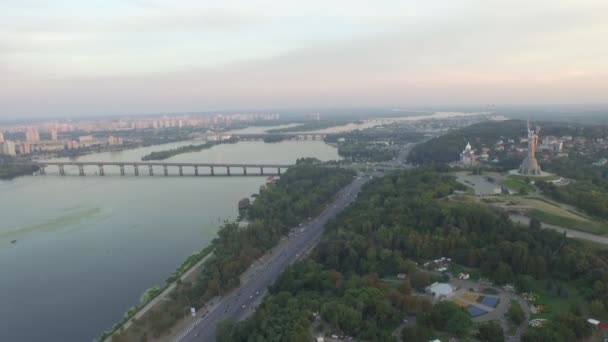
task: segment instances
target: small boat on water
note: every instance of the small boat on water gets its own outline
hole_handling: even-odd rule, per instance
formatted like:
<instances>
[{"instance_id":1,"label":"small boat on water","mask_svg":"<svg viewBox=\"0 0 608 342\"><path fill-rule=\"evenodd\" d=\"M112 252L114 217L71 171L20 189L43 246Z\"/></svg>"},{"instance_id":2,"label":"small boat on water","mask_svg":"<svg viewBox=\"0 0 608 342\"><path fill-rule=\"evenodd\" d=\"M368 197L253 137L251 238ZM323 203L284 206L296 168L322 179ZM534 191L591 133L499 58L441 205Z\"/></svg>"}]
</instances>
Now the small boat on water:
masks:
<instances>
[{"instance_id":1,"label":"small boat on water","mask_svg":"<svg viewBox=\"0 0 608 342\"><path fill-rule=\"evenodd\" d=\"M11 244L15 244L17 241L18 240L13 240L12 239Z\"/></svg>"}]
</instances>

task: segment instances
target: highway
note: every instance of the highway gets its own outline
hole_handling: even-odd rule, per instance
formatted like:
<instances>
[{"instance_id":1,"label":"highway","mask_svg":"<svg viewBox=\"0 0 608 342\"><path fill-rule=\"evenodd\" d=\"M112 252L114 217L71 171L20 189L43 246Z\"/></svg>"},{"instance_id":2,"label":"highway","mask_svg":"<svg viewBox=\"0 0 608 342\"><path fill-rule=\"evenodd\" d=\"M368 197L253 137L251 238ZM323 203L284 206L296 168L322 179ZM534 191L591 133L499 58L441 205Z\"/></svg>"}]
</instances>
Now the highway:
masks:
<instances>
[{"instance_id":1,"label":"highway","mask_svg":"<svg viewBox=\"0 0 608 342\"><path fill-rule=\"evenodd\" d=\"M185 331L175 338L174 342L211 341L215 341L215 332L216 326L221 320L230 319L236 321L242 320L250 316L261 302L268 288L286 268L308 252L319 239L327 222L338 215L344 208L354 201L361 188L370 178L358 176L347 186L338 193L334 202L326 207L320 215L292 229L285 242L274 248L272 252L258 268L243 280L240 286L224 297L205 315L194 317L192 322Z\"/></svg>"}]
</instances>

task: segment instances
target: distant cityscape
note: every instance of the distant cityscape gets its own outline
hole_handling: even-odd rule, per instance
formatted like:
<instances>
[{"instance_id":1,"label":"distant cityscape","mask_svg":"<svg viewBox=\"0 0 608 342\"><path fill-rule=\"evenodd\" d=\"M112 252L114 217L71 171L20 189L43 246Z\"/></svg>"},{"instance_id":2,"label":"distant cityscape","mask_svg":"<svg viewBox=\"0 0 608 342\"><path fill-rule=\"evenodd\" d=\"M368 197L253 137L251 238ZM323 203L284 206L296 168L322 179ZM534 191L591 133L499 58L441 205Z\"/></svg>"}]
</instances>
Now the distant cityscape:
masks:
<instances>
[{"instance_id":1,"label":"distant cityscape","mask_svg":"<svg viewBox=\"0 0 608 342\"><path fill-rule=\"evenodd\" d=\"M265 120L272 121L281 119L279 114L218 114L209 116L183 115L156 117L86 120L71 122L50 121L30 124L17 124L0 126L0 154L9 156L26 155L38 152L53 152L99 146L118 146L127 143L124 137L118 136L120 132L139 130L161 130L171 128L209 128L220 125L229 125L236 122L249 122L259 120ZM134 144L140 141L127 141ZM90 134L98 132L108 134ZM41 138L41 132L46 134Z\"/></svg>"}]
</instances>

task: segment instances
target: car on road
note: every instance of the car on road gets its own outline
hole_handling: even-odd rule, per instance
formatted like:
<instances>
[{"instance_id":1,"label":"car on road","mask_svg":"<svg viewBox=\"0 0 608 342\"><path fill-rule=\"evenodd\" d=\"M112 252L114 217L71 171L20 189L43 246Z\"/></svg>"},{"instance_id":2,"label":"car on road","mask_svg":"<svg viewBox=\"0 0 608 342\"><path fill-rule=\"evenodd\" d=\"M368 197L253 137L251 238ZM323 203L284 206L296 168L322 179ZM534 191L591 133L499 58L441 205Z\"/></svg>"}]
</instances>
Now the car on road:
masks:
<instances>
[{"instance_id":1,"label":"car on road","mask_svg":"<svg viewBox=\"0 0 608 342\"><path fill-rule=\"evenodd\" d=\"M245 309L246 308L246 304L243 304L242 307L242 309Z\"/></svg>"}]
</instances>

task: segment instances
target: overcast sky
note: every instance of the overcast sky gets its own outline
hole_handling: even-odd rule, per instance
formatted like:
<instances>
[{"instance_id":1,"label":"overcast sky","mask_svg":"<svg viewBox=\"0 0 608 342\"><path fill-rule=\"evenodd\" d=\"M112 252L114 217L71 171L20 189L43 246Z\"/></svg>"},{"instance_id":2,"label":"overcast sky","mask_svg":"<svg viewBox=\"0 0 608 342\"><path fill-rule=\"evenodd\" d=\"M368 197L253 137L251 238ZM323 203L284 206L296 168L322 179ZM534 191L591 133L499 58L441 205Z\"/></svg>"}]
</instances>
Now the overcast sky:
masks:
<instances>
[{"instance_id":1,"label":"overcast sky","mask_svg":"<svg viewBox=\"0 0 608 342\"><path fill-rule=\"evenodd\" d=\"M425 105L539 104L608 102L608 0L378 0L374 1L288 0L211 1L207 0L108 0L100 1L58 0L0 0L0 116L123 114L151 112L181 112L222 109L351 106L413 107Z\"/></svg>"}]
</instances>

